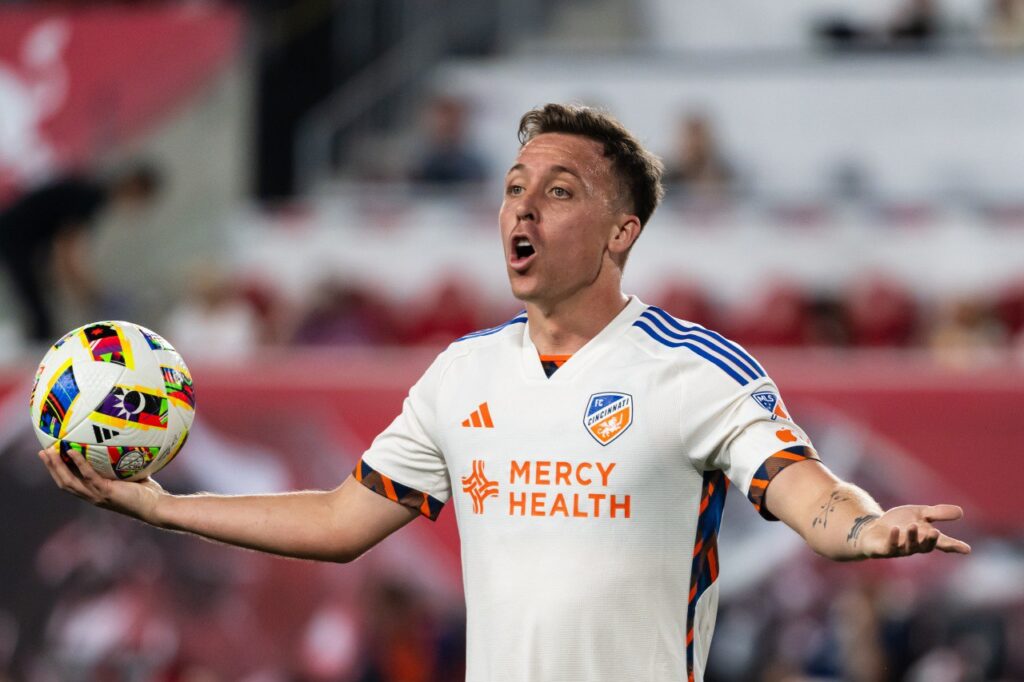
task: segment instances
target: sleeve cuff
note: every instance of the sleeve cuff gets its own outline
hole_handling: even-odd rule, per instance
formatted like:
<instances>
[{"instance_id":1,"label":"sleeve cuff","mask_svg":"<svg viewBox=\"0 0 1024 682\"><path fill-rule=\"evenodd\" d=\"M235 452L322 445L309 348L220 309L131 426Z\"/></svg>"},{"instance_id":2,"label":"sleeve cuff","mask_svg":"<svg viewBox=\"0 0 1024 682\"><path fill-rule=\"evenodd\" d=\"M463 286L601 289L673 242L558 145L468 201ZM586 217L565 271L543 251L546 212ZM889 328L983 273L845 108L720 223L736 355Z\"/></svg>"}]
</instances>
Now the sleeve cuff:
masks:
<instances>
[{"instance_id":1,"label":"sleeve cuff","mask_svg":"<svg viewBox=\"0 0 1024 682\"><path fill-rule=\"evenodd\" d=\"M375 470L362 459L353 470L353 476L363 485L374 492L402 505L415 510L431 520L436 520L445 503L425 493L399 483Z\"/></svg>"},{"instance_id":2,"label":"sleeve cuff","mask_svg":"<svg viewBox=\"0 0 1024 682\"><path fill-rule=\"evenodd\" d=\"M777 452L765 460L754 475L749 487L748 498L763 518L770 521L778 521L777 517L770 513L764 503L765 495L769 484L778 473L792 464L810 459L821 461L816 452L810 447L801 445L787 448Z\"/></svg>"}]
</instances>

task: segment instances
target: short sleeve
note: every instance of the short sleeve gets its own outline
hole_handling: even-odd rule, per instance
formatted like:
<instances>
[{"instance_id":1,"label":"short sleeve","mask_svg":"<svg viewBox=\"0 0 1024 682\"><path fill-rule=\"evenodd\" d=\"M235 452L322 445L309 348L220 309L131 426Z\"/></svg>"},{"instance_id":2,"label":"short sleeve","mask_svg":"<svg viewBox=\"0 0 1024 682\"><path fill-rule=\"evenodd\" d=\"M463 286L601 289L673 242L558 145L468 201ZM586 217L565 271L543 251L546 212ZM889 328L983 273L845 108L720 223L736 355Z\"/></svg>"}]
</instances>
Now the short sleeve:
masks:
<instances>
[{"instance_id":1,"label":"short sleeve","mask_svg":"<svg viewBox=\"0 0 1024 682\"><path fill-rule=\"evenodd\" d=\"M437 390L445 365L441 355L411 389L403 404L402 411L388 427L377 436L356 467L353 476L368 488L398 503L416 510L434 521L452 494L445 461L435 435Z\"/></svg>"},{"instance_id":2,"label":"short sleeve","mask_svg":"<svg viewBox=\"0 0 1024 682\"><path fill-rule=\"evenodd\" d=\"M792 464L810 459L819 459L808 436L791 418L774 383L768 378L741 386L720 397L704 428L705 439L699 451L703 456L699 465L706 469L717 469L723 471L734 485L744 493L762 516L769 520L777 520L764 505L765 493L773 478L782 470Z\"/></svg>"}]
</instances>

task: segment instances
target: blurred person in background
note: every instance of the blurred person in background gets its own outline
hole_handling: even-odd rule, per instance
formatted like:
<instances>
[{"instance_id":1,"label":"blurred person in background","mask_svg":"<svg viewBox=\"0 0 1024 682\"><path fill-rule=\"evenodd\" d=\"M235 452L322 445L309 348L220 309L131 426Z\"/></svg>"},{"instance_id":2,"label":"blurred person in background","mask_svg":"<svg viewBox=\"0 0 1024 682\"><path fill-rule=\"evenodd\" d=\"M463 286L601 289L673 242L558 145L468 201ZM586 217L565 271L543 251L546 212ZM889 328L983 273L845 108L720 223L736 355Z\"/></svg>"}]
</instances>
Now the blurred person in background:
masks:
<instances>
[{"instance_id":1,"label":"blurred person in background","mask_svg":"<svg viewBox=\"0 0 1024 682\"><path fill-rule=\"evenodd\" d=\"M54 285L61 285L84 308L100 303L101 295L89 261L89 235L104 209L138 209L152 202L160 189L162 177L158 169L150 163L139 162L105 178L76 173L64 175L28 191L0 213L0 267L6 270L22 309L26 339L44 344L56 338L52 306Z\"/></svg>"},{"instance_id":2,"label":"blurred person in background","mask_svg":"<svg viewBox=\"0 0 1024 682\"><path fill-rule=\"evenodd\" d=\"M667 164L663 180L668 194L677 194L687 200L712 199L725 199L732 193L735 174L719 143L710 117L704 113L689 113L680 120L677 130L676 147Z\"/></svg>"},{"instance_id":3,"label":"blurred person in background","mask_svg":"<svg viewBox=\"0 0 1024 682\"><path fill-rule=\"evenodd\" d=\"M991 47L1008 52L1024 50L1024 0L991 0L989 7L988 21L986 26L987 42Z\"/></svg>"},{"instance_id":4,"label":"blurred person in background","mask_svg":"<svg viewBox=\"0 0 1024 682\"><path fill-rule=\"evenodd\" d=\"M964 367L987 362L998 362L1001 355L1000 351L1007 343L1007 334L992 305L982 300L973 298L960 298L943 302L927 342L937 361L945 365Z\"/></svg>"},{"instance_id":5,"label":"blurred person in background","mask_svg":"<svg viewBox=\"0 0 1024 682\"><path fill-rule=\"evenodd\" d=\"M398 337L394 323L388 311L388 306L375 298L371 291L338 278L328 278L317 285L310 305L300 317L291 340L295 344L305 346L393 345Z\"/></svg>"},{"instance_id":6,"label":"blurred person in background","mask_svg":"<svg viewBox=\"0 0 1024 682\"><path fill-rule=\"evenodd\" d=\"M937 39L941 37L942 25L938 6L934 0L906 0L897 9L889 24L887 33L892 45L899 49L907 48L912 49L927 49L932 47Z\"/></svg>"},{"instance_id":7,"label":"blurred person in background","mask_svg":"<svg viewBox=\"0 0 1024 682\"><path fill-rule=\"evenodd\" d=\"M402 332L403 341L410 344L446 344L455 338L459 338L480 328L478 311L484 309L472 286L456 278L452 277L444 280L426 297L415 305L408 316L411 321L409 327Z\"/></svg>"},{"instance_id":8,"label":"blurred person in background","mask_svg":"<svg viewBox=\"0 0 1024 682\"><path fill-rule=\"evenodd\" d=\"M511 292L526 304L526 315L452 343L413 386L400 414L364 453L353 474L334 490L243 496L169 494L153 481L130 483L101 478L74 449L69 454L84 476L76 478L53 448L39 453L56 485L90 502L162 527L279 555L349 563L422 514L434 520L449 500L457 507L468 617L467 680L703 680L718 599L718 529L730 480L766 519L784 521L816 552L838 562L939 551L967 554L970 546L940 532L933 523L958 519L963 511L952 505L906 505L884 510L864 490L841 480L822 464L809 439L789 416L773 382L744 350L712 331L685 323L622 292L621 278L628 255L661 198L661 164L614 117L588 108L552 104L526 112L519 124L520 151L508 172L498 220ZM631 390L650 411L633 423L632 404ZM578 412L585 404L590 424Z\"/></svg>"},{"instance_id":9,"label":"blurred person in background","mask_svg":"<svg viewBox=\"0 0 1024 682\"><path fill-rule=\"evenodd\" d=\"M216 266L202 266L193 271L187 293L172 310L165 321L165 328L177 347L190 356L208 360L228 360L248 357L262 341L268 340L264 335L259 313L253 302L230 274L219 270Z\"/></svg>"},{"instance_id":10,"label":"blurred person in background","mask_svg":"<svg viewBox=\"0 0 1024 682\"><path fill-rule=\"evenodd\" d=\"M483 181L487 179L487 168L483 157L474 147L468 138L467 119L469 112L469 104L458 97L445 95L435 98L428 106L426 117L427 133L423 148L413 164L410 173L410 180L435 185L453 185Z\"/></svg>"}]
</instances>

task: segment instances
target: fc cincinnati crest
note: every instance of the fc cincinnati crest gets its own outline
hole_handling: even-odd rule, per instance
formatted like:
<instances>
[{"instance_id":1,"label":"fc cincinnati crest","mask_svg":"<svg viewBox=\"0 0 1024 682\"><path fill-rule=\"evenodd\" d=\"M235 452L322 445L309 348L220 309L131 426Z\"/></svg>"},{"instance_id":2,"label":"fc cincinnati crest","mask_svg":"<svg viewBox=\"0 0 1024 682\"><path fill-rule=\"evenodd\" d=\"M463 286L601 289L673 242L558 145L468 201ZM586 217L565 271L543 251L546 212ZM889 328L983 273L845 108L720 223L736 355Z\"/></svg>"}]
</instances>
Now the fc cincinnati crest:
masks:
<instances>
[{"instance_id":1,"label":"fc cincinnati crest","mask_svg":"<svg viewBox=\"0 0 1024 682\"><path fill-rule=\"evenodd\" d=\"M633 421L633 400L631 395L618 392L608 392L591 395L584 416L584 424L591 436L602 445L607 445L624 433L631 425Z\"/></svg>"}]
</instances>

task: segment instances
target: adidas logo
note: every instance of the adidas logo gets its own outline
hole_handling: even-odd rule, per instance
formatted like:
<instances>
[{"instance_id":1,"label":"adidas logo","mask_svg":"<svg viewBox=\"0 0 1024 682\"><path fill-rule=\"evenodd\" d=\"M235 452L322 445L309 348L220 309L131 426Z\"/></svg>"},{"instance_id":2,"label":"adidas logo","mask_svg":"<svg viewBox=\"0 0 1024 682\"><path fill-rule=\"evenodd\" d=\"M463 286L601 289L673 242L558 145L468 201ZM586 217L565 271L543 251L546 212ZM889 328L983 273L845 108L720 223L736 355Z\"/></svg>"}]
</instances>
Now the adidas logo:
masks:
<instances>
[{"instance_id":1,"label":"adidas logo","mask_svg":"<svg viewBox=\"0 0 1024 682\"><path fill-rule=\"evenodd\" d=\"M95 440L97 444L101 444L106 441L119 435L121 433L104 427L100 427L94 424L93 428Z\"/></svg>"},{"instance_id":2,"label":"adidas logo","mask_svg":"<svg viewBox=\"0 0 1024 682\"><path fill-rule=\"evenodd\" d=\"M494 428L494 426L487 403L485 402L479 405L478 409L473 411L468 419L464 420L461 425L467 428Z\"/></svg>"}]
</instances>

